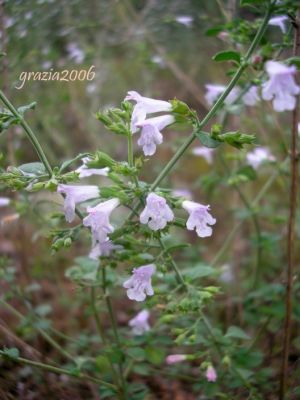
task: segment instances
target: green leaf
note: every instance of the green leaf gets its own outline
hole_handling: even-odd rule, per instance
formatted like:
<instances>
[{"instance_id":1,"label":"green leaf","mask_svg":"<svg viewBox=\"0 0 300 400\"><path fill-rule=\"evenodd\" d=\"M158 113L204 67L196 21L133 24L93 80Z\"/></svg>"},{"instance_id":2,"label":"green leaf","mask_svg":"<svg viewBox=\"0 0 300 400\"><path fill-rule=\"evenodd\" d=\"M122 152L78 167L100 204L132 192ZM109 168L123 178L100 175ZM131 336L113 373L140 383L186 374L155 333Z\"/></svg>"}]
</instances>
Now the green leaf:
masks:
<instances>
[{"instance_id":1,"label":"green leaf","mask_svg":"<svg viewBox=\"0 0 300 400\"><path fill-rule=\"evenodd\" d=\"M208 133L202 132L197 132L195 133L197 137L204 146L210 148L214 148L218 147L221 143L221 141L213 139Z\"/></svg>"},{"instance_id":2,"label":"green leaf","mask_svg":"<svg viewBox=\"0 0 300 400\"><path fill-rule=\"evenodd\" d=\"M212 275L217 272L211 267L200 263L195 265L194 266L183 270L182 272L184 277L188 278L191 282L192 281L196 279Z\"/></svg>"},{"instance_id":3,"label":"green leaf","mask_svg":"<svg viewBox=\"0 0 300 400\"><path fill-rule=\"evenodd\" d=\"M44 166L41 162L31 162L33 163L22 164L22 165L18 167L18 169L23 175L32 176L37 176L41 175L46 174L46 170Z\"/></svg>"},{"instance_id":4,"label":"green leaf","mask_svg":"<svg viewBox=\"0 0 300 400\"><path fill-rule=\"evenodd\" d=\"M239 54L238 52L231 50L227 51L223 51L219 52L213 56L213 60L218 62L223 61L233 61L238 63L239 64L240 64L241 58L240 52Z\"/></svg>"},{"instance_id":5,"label":"green leaf","mask_svg":"<svg viewBox=\"0 0 300 400\"><path fill-rule=\"evenodd\" d=\"M138 347L132 347L127 350L127 354L131 357L136 360L141 361L145 360L145 352L142 348Z\"/></svg>"},{"instance_id":6,"label":"green leaf","mask_svg":"<svg viewBox=\"0 0 300 400\"><path fill-rule=\"evenodd\" d=\"M16 348L5 348L2 352L3 355L9 358L13 359L17 359L19 356L19 350Z\"/></svg>"},{"instance_id":7,"label":"green leaf","mask_svg":"<svg viewBox=\"0 0 300 400\"><path fill-rule=\"evenodd\" d=\"M245 340L249 340L250 338L241 328L234 326L230 326L227 331L225 337L230 338L235 338Z\"/></svg>"},{"instance_id":8,"label":"green leaf","mask_svg":"<svg viewBox=\"0 0 300 400\"><path fill-rule=\"evenodd\" d=\"M149 362L155 365L159 365L164 361L165 357L165 351L160 348L152 346L147 346L145 350L146 358Z\"/></svg>"},{"instance_id":9,"label":"green leaf","mask_svg":"<svg viewBox=\"0 0 300 400\"><path fill-rule=\"evenodd\" d=\"M291 57L286 60L287 64L290 65L295 65L299 70L300 68L300 57L294 56L295 57Z\"/></svg>"},{"instance_id":10,"label":"green leaf","mask_svg":"<svg viewBox=\"0 0 300 400\"><path fill-rule=\"evenodd\" d=\"M29 110L31 110L35 108L37 103L35 102L33 102L27 105L22 106L17 109L19 114L21 114L21 116L24 116L25 112Z\"/></svg>"}]
</instances>

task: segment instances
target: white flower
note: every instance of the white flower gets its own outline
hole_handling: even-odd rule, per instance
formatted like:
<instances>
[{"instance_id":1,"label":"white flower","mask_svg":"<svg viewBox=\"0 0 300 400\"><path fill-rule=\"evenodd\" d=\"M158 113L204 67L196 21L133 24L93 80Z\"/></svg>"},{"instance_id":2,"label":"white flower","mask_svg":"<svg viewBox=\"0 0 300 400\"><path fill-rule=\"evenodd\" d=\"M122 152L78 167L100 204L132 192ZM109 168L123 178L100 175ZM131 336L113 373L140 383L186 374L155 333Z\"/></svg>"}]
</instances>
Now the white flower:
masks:
<instances>
[{"instance_id":1,"label":"white flower","mask_svg":"<svg viewBox=\"0 0 300 400\"><path fill-rule=\"evenodd\" d=\"M190 27L191 26L193 21L193 17L188 15L179 15L181 16L177 16L176 19L177 22L186 26L186 27Z\"/></svg>"},{"instance_id":2,"label":"white flower","mask_svg":"<svg viewBox=\"0 0 300 400\"><path fill-rule=\"evenodd\" d=\"M57 192L65 195L64 205L64 209L65 217L68 222L72 222L75 217L75 208L76 204L82 202L95 198L99 197L100 193L99 188L96 186L91 185L81 186L73 185L59 184L57 187Z\"/></svg>"},{"instance_id":3,"label":"white flower","mask_svg":"<svg viewBox=\"0 0 300 400\"><path fill-rule=\"evenodd\" d=\"M132 275L128 280L124 282L123 287L127 289L127 295L130 300L144 301L147 295L151 297L154 293L151 283L151 278L153 274L154 274L156 270L156 266L153 264L147 264L149 265L142 266L133 270Z\"/></svg>"},{"instance_id":4,"label":"white flower","mask_svg":"<svg viewBox=\"0 0 300 400\"><path fill-rule=\"evenodd\" d=\"M4 207L8 205L9 205L11 200L9 198L5 197L0 197L0 207Z\"/></svg>"},{"instance_id":5,"label":"white flower","mask_svg":"<svg viewBox=\"0 0 300 400\"><path fill-rule=\"evenodd\" d=\"M286 27L284 22L289 19L288 18L288 17L284 15L280 16L276 16L270 19L268 23L270 25L274 26L278 26L284 34L286 31Z\"/></svg>"},{"instance_id":6,"label":"white flower","mask_svg":"<svg viewBox=\"0 0 300 400\"><path fill-rule=\"evenodd\" d=\"M212 235L212 229L209 225L213 225L216 223L216 219L212 217L209 213L210 207L209 205L204 205L194 202L186 200L182 203L182 207L190 214L186 224L187 230L193 230L196 228L197 235L200 237L208 237Z\"/></svg>"},{"instance_id":7,"label":"white flower","mask_svg":"<svg viewBox=\"0 0 300 400\"><path fill-rule=\"evenodd\" d=\"M197 156L203 157L207 162L207 163L212 164L213 160L213 156L214 150L210 148L200 146L198 147L193 148L192 153Z\"/></svg>"},{"instance_id":8,"label":"white flower","mask_svg":"<svg viewBox=\"0 0 300 400\"><path fill-rule=\"evenodd\" d=\"M138 145L143 147L143 151L145 156L150 156L154 154L156 150L156 145L163 143L163 137L160 131L169 125L175 122L175 118L170 115L164 115L144 120L143 122L136 124L136 126L142 128L140 137L138 141Z\"/></svg>"},{"instance_id":9,"label":"white flower","mask_svg":"<svg viewBox=\"0 0 300 400\"><path fill-rule=\"evenodd\" d=\"M207 91L205 95L205 98L208 104L209 105L213 105L214 103L224 91L225 91L226 87L222 85L208 84L206 84L205 87ZM229 94L226 98L224 102L226 105L230 105L235 102L235 101L238 97L240 91L239 88L233 88Z\"/></svg>"},{"instance_id":10,"label":"white flower","mask_svg":"<svg viewBox=\"0 0 300 400\"><path fill-rule=\"evenodd\" d=\"M256 170L263 162L268 161L275 161L275 157L273 156L268 148L264 147L258 147L253 150L253 151L248 153L246 157L247 159L248 164L252 166Z\"/></svg>"},{"instance_id":11,"label":"white flower","mask_svg":"<svg viewBox=\"0 0 300 400\"><path fill-rule=\"evenodd\" d=\"M252 85L249 89L243 96L242 99L243 103L248 106L255 106L258 101L260 101L259 95L258 94L258 90L257 86Z\"/></svg>"},{"instance_id":12,"label":"white flower","mask_svg":"<svg viewBox=\"0 0 300 400\"><path fill-rule=\"evenodd\" d=\"M135 317L129 321L129 325L132 329L132 333L135 335L141 335L146 332L150 330L150 326L148 322L148 321L150 314L148 310L141 310Z\"/></svg>"},{"instance_id":13,"label":"white flower","mask_svg":"<svg viewBox=\"0 0 300 400\"><path fill-rule=\"evenodd\" d=\"M137 125L144 121L147 115L152 113L170 111L172 110L172 106L169 102L160 100L156 100L154 99L141 96L138 92L134 91L129 91L124 100L131 100L136 102L132 115L131 120L131 130L133 134L138 131Z\"/></svg>"},{"instance_id":14,"label":"white flower","mask_svg":"<svg viewBox=\"0 0 300 400\"><path fill-rule=\"evenodd\" d=\"M95 242L89 254L89 258L97 260L100 257L109 257L112 253L115 250L119 250L123 248L121 245L115 245L111 240L107 239L106 241L102 242Z\"/></svg>"},{"instance_id":15,"label":"white flower","mask_svg":"<svg viewBox=\"0 0 300 400\"><path fill-rule=\"evenodd\" d=\"M142 212L140 216L140 222L143 224L148 224L149 228L155 231L165 228L168 222L172 221L174 219L174 215L171 209L167 204L166 200L163 197L159 196L152 192L152 193L148 194L146 201L146 206Z\"/></svg>"},{"instance_id":16,"label":"white flower","mask_svg":"<svg viewBox=\"0 0 300 400\"><path fill-rule=\"evenodd\" d=\"M265 63L265 68L269 76L269 80L263 84L262 94L263 100L273 100L273 106L275 111L280 112L287 110L293 110L296 105L296 97L294 97L300 93L300 88L297 84L294 77L297 71L296 66L287 66L282 63L273 61L269 61Z\"/></svg>"},{"instance_id":17,"label":"white flower","mask_svg":"<svg viewBox=\"0 0 300 400\"><path fill-rule=\"evenodd\" d=\"M114 227L110 223L109 219L111 213L120 203L119 199L115 198L110 199L104 202L100 203L94 207L87 207L88 216L83 219L83 225L91 228L92 235L93 239L93 248L98 242L101 243L106 242L109 233L111 233L114 231Z\"/></svg>"},{"instance_id":18,"label":"white flower","mask_svg":"<svg viewBox=\"0 0 300 400\"><path fill-rule=\"evenodd\" d=\"M96 175L107 176L109 171L109 168L107 167L99 169L93 168L89 168L87 165L88 162L92 160L88 157L83 157L85 158L82 158L83 165L76 169L75 172L79 173L79 178L81 179L87 177L91 177L89 176Z\"/></svg>"}]
</instances>

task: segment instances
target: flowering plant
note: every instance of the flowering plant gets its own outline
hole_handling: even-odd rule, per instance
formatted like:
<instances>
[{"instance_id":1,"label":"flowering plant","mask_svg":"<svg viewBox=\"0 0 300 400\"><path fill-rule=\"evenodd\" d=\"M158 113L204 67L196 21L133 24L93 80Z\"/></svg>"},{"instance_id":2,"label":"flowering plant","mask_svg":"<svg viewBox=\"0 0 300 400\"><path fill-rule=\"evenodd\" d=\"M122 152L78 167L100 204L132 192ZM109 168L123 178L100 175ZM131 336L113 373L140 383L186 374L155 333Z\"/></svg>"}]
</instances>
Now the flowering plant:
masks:
<instances>
[{"instance_id":1,"label":"flowering plant","mask_svg":"<svg viewBox=\"0 0 300 400\"><path fill-rule=\"evenodd\" d=\"M75 265L68 266L65 275L89 300L89 312L94 316L99 355L85 358L78 353L75 358L52 338L50 327L43 325L35 312L34 317L38 332L68 360L69 364L64 368L23 358L17 349L5 349L0 352L3 358L99 384L102 398L145 399L151 385L138 387L133 382L135 375L152 376L158 368L170 375L185 371L184 379L191 382L196 395L204 394L205 398L241 398L262 399L268 388L269 372L263 367L261 373L254 371L261 361L251 353L257 337L248 345L249 333L234 325L222 330L210 322L215 297L222 296L221 286L230 284L234 273L230 264L218 265L236 231L216 242L216 254L208 265L203 261L204 245L212 241L222 222L222 213L213 201L207 201L204 180L198 197L189 190L173 189L167 179L194 142L193 156L203 158L210 168L219 154L222 164L222 174L226 174L226 183L219 178L220 192L225 185L238 194L246 210L254 225L257 255L251 274L253 297L249 293L248 301L262 301L257 291L262 278L260 270L264 238L260 228L256 207L272 181L267 181L256 199L250 204L244 192L243 184L254 181L261 170L268 167L275 170L274 180L287 163L277 160L269 148L254 134L244 132L242 126L231 132L226 124L228 118L261 106L262 102L271 102L274 112L292 111L294 118L293 139L295 134L300 87L297 80L299 60L296 56L286 59L263 45L268 27L279 27L281 33L287 36L283 47L288 48L288 26L290 19L298 32L300 23L296 18L296 8L292 3L265 0L260 5L264 15L252 29L246 21L237 26L229 22L214 32L235 46L235 50L218 52L214 58L216 62L229 62L231 66L228 85L219 82L206 84L204 98L210 109L203 118L188 104L175 98L168 101L145 96L134 90L128 91L119 107L97 112L96 116L113 138L127 144L127 159L121 160L106 153L103 148L79 155L53 168L38 139L23 116L35 105L16 108L1 91L0 96L3 106L0 115L0 129L5 131L15 124L24 129L40 160L20 165L7 165L0 175L3 187L29 195L31 200L48 190L52 201L59 202L59 209L51 219L52 228L49 235L53 254L81 243L81 256L75 259ZM152 183L144 179L145 170L154 163L163 143L174 143L175 131L188 127L191 132L181 143L170 159L163 164L159 173ZM133 314L122 321L116 317L117 301L127 305ZM1 196L0 207L18 206L18 201ZM292 193L290 232L294 232L295 192ZM237 167L228 168L223 148L231 150L231 156ZM282 396L286 393L287 371L283 368L280 387ZM188 28L193 22L186 16L176 20ZM255 322L255 315L249 306L247 317ZM296 167L295 145L292 149L292 166ZM9 308L9 296L1 298L2 304ZM243 5L256 5L256 1L241 1ZM244 45L251 37L253 41L245 52ZM289 336L285 343L284 361L287 355ZM93 179L94 184L82 183L86 178ZM108 324L104 320L102 310L105 306ZM70 48L77 58L79 49ZM290 10L286 15L281 15L286 6ZM295 183L295 171L291 180Z\"/></svg>"}]
</instances>

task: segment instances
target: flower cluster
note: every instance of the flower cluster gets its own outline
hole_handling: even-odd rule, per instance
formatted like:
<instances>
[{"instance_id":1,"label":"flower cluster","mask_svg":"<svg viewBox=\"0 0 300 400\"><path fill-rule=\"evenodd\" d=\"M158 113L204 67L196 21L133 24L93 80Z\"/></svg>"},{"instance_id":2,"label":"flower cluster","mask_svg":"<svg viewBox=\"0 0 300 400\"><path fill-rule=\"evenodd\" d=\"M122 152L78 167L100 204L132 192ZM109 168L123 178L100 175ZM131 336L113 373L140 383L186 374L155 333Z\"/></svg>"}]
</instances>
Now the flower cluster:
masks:
<instances>
[{"instance_id":1,"label":"flower cluster","mask_svg":"<svg viewBox=\"0 0 300 400\"><path fill-rule=\"evenodd\" d=\"M271 61L267 61L265 65L265 69L269 79L262 85L261 96L263 100L273 100L273 106L275 111L280 112L287 110L293 110L296 105L296 97L300 92L300 87L295 80L295 75L297 70L295 66L288 66L281 62ZM224 103L227 105L231 105L240 97L242 102L247 106L255 106L260 99L258 87L252 84L244 94L239 87L233 89L227 97ZM212 105L225 90L225 86L219 85L207 84L206 87L207 91L205 97L208 104Z\"/></svg>"},{"instance_id":2,"label":"flower cluster","mask_svg":"<svg viewBox=\"0 0 300 400\"><path fill-rule=\"evenodd\" d=\"M172 112L172 106L169 102L150 98L144 97L135 91L129 91L124 100L130 101L135 101L136 103L133 110L131 121L131 131L133 135L136 131L141 130L141 134L137 144L142 147L145 155L150 156L156 152L156 146L164 141L161 131L167 126L175 122L174 116L167 114L146 119L147 115L162 112Z\"/></svg>"}]
</instances>

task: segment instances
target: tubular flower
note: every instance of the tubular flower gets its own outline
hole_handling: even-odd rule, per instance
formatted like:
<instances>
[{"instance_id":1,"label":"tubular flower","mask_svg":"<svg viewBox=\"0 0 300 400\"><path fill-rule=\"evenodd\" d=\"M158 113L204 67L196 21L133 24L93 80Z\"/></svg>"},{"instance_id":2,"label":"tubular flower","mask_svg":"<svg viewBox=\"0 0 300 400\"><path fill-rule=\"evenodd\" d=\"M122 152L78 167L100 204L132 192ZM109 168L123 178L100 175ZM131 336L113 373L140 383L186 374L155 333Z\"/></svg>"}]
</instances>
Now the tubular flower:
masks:
<instances>
[{"instance_id":1,"label":"tubular flower","mask_svg":"<svg viewBox=\"0 0 300 400\"><path fill-rule=\"evenodd\" d=\"M207 162L207 163L212 164L213 160L213 158L214 150L210 148L199 146L200 147L195 147L192 151L193 154L197 156L203 157Z\"/></svg>"},{"instance_id":2,"label":"tubular flower","mask_svg":"<svg viewBox=\"0 0 300 400\"><path fill-rule=\"evenodd\" d=\"M153 274L154 274L156 270L156 266L153 264L147 264L149 265L142 266L138 268L133 269L132 275L128 280L124 282L123 287L127 289L127 295L130 300L140 301L144 301L147 295L151 297L154 293L151 283L151 278Z\"/></svg>"},{"instance_id":3,"label":"tubular flower","mask_svg":"<svg viewBox=\"0 0 300 400\"><path fill-rule=\"evenodd\" d=\"M65 195L64 205L64 209L65 217L68 222L72 222L75 217L75 208L76 204L82 202L95 198L99 197L100 193L98 186L88 185L83 186L73 185L59 184L57 187L57 192Z\"/></svg>"},{"instance_id":4,"label":"tubular flower","mask_svg":"<svg viewBox=\"0 0 300 400\"><path fill-rule=\"evenodd\" d=\"M288 20L288 17L284 15L280 16L276 16L270 19L268 23L268 25L276 26L280 28L282 32L282 33L286 33L286 30L285 21Z\"/></svg>"},{"instance_id":5,"label":"tubular flower","mask_svg":"<svg viewBox=\"0 0 300 400\"><path fill-rule=\"evenodd\" d=\"M141 310L135 317L129 321L129 325L132 329L132 333L135 335L141 335L146 332L150 330L150 326L148 322L148 321L150 314L148 310Z\"/></svg>"},{"instance_id":6,"label":"tubular flower","mask_svg":"<svg viewBox=\"0 0 300 400\"><path fill-rule=\"evenodd\" d=\"M92 235L93 239L93 247L98 243L106 242L109 233L113 233L114 229L109 220L111 212L117 207L120 203L119 199L115 198L110 199L104 202L100 203L94 207L87 207L88 216L83 219L83 225L91 228Z\"/></svg>"},{"instance_id":7,"label":"tubular flower","mask_svg":"<svg viewBox=\"0 0 300 400\"><path fill-rule=\"evenodd\" d=\"M205 98L208 104L209 105L213 105L220 95L225 91L226 87L222 85L208 84L206 84L205 87L207 91L205 95ZM237 98L239 94L239 89L237 88L233 88L227 97L224 102L227 106L233 103Z\"/></svg>"},{"instance_id":8,"label":"tubular flower","mask_svg":"<svg viewBox=\"0 0 300 400\"><path fill-rule=\"evenodd\" d=\"M211 364L207 369L205 375L206 377L208 382L216 382L217 378L217 374L215 369Z\"/></svg>"},{"instance_id":9,"label":"tubular flower","mask_svg":"<svg viewBox=\"0 0 300 400\"><path fill-rule=\"evenodd\" d=\"M275 157L273 156L268 148L264 147L256 147L252 152L248 153L246 157L247 159L248 164L252 166L256 170L263 162L268 161L275 161Z\"/></svg>"},{"instance_id":10,"label":"tubular flower","mask_svg":"<svg viewBox=\"0 0 300 400\"><path fill-rule=\"evenodd\" d=\"M157 100L141 96L138 92L134 91L129 91L125 98L128 102L130 100L136 102L132 115L131 120L131 129L132 133L136 133L139 129L137 125L144 121L147 115L152 113L170 111L172 110L172 106L169 102L161 100Z\"/></svg>"},{"instance_id":11,"label":"tubular flower","mask_svg":"<svg viewBox=\"0 0 300 400\"><path fill-rule=\"evenodd\" d=\"M182 207L190 214L186 224L187 230L192 230L196 229L197 235L202 238L212 236L212 228L208 225L213 225L216 223L216 219L212 217L208 211L210 210L210 205L204 205L191 201L186 200L182 203Z\"/></svg>"},{"instance_id":12,"label":"tubular flower","mask_svg":"<svg viewBox=\"0 0 300 400\"><path fill-rule=\"evenodd\" d=\"M243 103L248 106L255 106L258 101L260 101L260 99L258 95L258 90L257 86L252 85L249 89L243 96L242 99Z\"/></svg>"},{"instance_id":13,"label":"tubular flower","mask_svg":"<svg viewBox=\"0 0 300 400\"><path fill-rule=\"evenodd\" d=\"M169 365L175 364L186 360L187 358L188 357L184 354L176 354L172 355L168 355L166 358L166 363Z\"/></svg>"},{"instance_id":14,"label":"tubular flower","mask_svg":"<svg viewBox=\"0 0 300 400\"><path fill-rule=\"evenodd\" d=\"M123 248L123 247L119 245L115 245L111 240L107 239L106 241L102 242L98 242L94 244L89 254L89 258L97 260L100 257L109 257L112 253L115 250L119 250Z\"/></svg>"},{"instance_id":15,"label":"tubular flower","mask_svg":"<svg viewBox=\"0 0 300 400\"><path fill-rule=\"evenodd\" d=\"M0 197L0 207L4 207L10 204L10 199L6 197Z\"/></svg>"},{"instance_id":16,"label":"tubular flower","mask_svg":"<svg viewBox=\"0 0 300 400\"><path fill-rule=\"evenodd\" d=\"M175 122L175 118L170 115L164 115L145 120L142 122L136 125L141 128L141 135L138 141L138 145L143 147L144 155L149 156L153 155L156 151L156 145L163 143L163 137L160 131L169 125Z\"/></svg>"},{"instance_id":17,"label":"tubular flower","mask_svg":"<svg viewBox=\"0 0 300 400\"><path fill-rule=\"evenodd\" d=\"M83 157L85 158L82 158L83 165L76 169L75 172L79 173L79 178L81 179L87 177L91 177L89 176L96 175L107 176L109 171L109 168L107 167L99 169L93 168L89 168L87 165L88 162L92 160L88 157Z\"/></svg>"},{"instance_id":18,"label":"tubular flower","mask_svg":"<svg viewBox=\"0 0 300 400\"><path fill-rule=\"evenodd\" d=\"M170 207L168 206L166 201L163 197L159 196L152 192L152 193L148 194L146 201L146 206L142 212L140 216L140 222L143 224L148 224L149 228L155 231L165 228L168 222L170 222L174 219L174 215Z\"/></svg>"},{"instance_id":19,"label":"tubular flower","mask_svg":"<svg viewBox=\"0 0 300 400\"><path fill-rule=\"evenodd\" d=\"M268 61L265 65L266 71L269 77L269 80L263 84L262 92L262 96L264 100L273 100L273 107L275 111L280 112L287 110L293 110L296 105L296 97L300 92L300 88L297 84L295 80L294 76L297 70L295 66L287 66L283 63L272 61Z\"/></svg>"}]
</instances>

